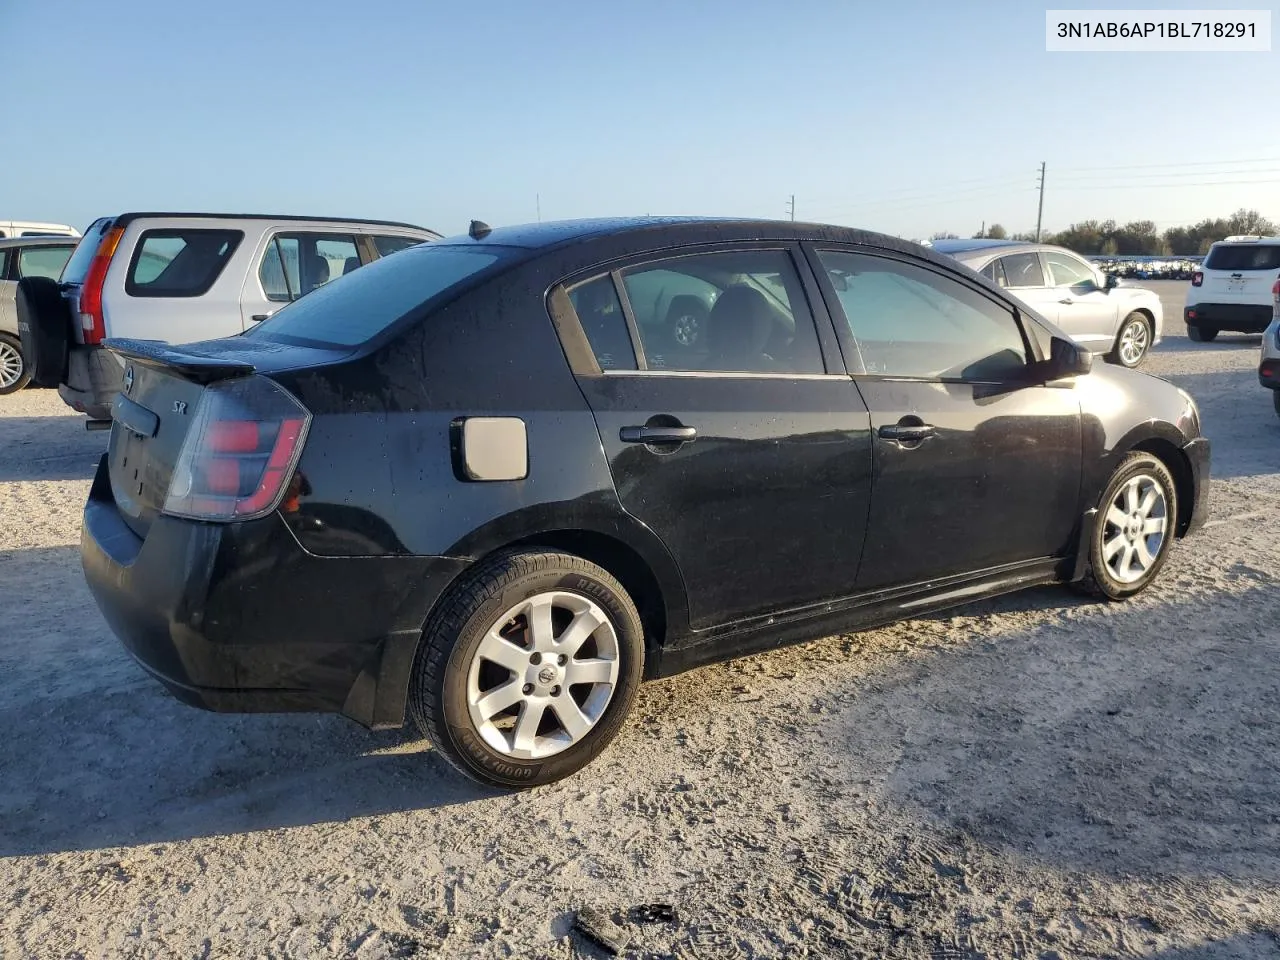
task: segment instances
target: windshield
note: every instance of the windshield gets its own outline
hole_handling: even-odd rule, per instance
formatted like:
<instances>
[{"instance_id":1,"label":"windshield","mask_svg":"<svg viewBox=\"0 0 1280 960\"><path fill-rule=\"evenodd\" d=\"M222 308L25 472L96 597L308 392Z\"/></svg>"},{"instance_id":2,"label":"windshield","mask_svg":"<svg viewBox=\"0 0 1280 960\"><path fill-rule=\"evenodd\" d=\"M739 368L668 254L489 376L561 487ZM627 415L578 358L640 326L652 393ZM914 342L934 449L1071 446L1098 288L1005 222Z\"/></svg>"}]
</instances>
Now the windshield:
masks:
<instances>
[{"instance_id":1,"label":"windshield","mask_svg":"<svg viewBox=\"0 0 1280 960\"><path fill-rule=\"evenodd\" d=\"M286 306L244 335L320 342L342 346L354 346L365 343L403 317L511 253L508 247L475 245L465 247L427 243L411 247L327 283Z\"/></svg>"}]
</instances>

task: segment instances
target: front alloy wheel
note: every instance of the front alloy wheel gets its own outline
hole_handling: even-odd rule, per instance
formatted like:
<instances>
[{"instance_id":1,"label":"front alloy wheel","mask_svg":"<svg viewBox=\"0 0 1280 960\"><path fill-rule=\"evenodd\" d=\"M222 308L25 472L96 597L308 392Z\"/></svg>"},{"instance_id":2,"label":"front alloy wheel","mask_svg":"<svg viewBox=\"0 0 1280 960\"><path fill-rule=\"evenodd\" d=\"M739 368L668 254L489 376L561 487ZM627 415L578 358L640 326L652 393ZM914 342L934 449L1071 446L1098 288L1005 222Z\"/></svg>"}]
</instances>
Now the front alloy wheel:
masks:
<instances>
[{"instance_id":1,"label":"front alloy wheel","mask_svg":"<svg viewBox=\"0 0 1280 960\"><path fill-rule=\"evenodd\" d=\"M619 730L634 699L642 675L644 655L643 631L636 607L620 583L604 569L580 557L560 552L524 550L500 554L482 562L441 600L424 631L410 683L410 712L442 757L472 779L497 788L519 788L549 783L577 772L605 748Z\"/></svg>"},{"instance_id":2,"label":"front alloy wheel","mask_svg":"<svg viewBox=\"0 0 1280 960\"><path fill-rule=\"evenodd\" d=\"M1127 317L1122 325L1113 350L1113 359L1124 367L1135 368L1143 361L1151 345L1152 337L1151 326L1145 315L1139 312L1134 312Z\"/></svg>"},{"instance_id":3,"label":"front alloy wheel","mask_svg":"<svg viewBox=\"0 0 1280 960\"><path fill-rule=\"evenodd\" d=\"M1089 573L1081 585L1088 592L1101 594L1109 599L1118 600L1137 594L1153 581L1165 561L1176 532L1177 494L1173 478L1163 463L1149 454L1137 452L1127 456L1116 471L1100 501L1090 543Z\"/></svg>"},{"instance_id":4,"label":"front alloy wheel","mask_svg":"<svg viewBox=\"0 0 1280 960\"><path fill-rule=\"evenodd\" d=\"M16 338L0 333L0 395L11 394L23 388L31 380L31 372L22 353L20 344Z\"/></svg>"}]
</instances>

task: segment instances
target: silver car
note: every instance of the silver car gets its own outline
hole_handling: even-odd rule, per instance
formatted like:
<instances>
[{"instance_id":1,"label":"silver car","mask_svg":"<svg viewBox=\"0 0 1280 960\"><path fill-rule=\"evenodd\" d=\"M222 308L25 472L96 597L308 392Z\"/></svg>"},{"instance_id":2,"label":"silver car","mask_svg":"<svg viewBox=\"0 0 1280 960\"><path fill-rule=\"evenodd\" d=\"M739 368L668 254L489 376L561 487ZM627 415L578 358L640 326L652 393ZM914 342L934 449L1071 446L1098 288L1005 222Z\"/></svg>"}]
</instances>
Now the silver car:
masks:
<instances>
[{"instance_id":1,"label":"silver car","mask_svg":"<svg viewBox=\"0 0 1280 960\"><path fill-rule=\"evenodd\" d=\"M932 249L952 257L996 283L1071 336L1074 341L1111 361L1130 368L1137 367L1162 337L1163 313L1160 299L1154 291L1126 284L1103 272L1078 255L1062 247L1009 240L961 239L933 241Z\"/></svg>"},{"instance_id":2,"label":"silver car","mask_svg":"<svg viewBox=\"0 0 1280 960\"><path fill-rule=\"evenodd\" d=\"M1276 413L1280 417L1280 279L1273 286L1273 313L1271 322L1264 332L1262 338L1260 362L1258 374L1261 385L1271 390Z\"/></svg>"},{"instance_id":3,"label":"silver car","mask_svg":"<svg viewBox=\"0 0 1280 960\"><path fill-rule=\"evenodd\" d=\"M32 377L20 340L16 306L17 281L24 277L40 276L57 279L77 243L78 237L30 235L13 239L0 239L0 395L13 393L23 388ZM0 221L0 227L7 223Z\"/></svg>"}]
</instances>

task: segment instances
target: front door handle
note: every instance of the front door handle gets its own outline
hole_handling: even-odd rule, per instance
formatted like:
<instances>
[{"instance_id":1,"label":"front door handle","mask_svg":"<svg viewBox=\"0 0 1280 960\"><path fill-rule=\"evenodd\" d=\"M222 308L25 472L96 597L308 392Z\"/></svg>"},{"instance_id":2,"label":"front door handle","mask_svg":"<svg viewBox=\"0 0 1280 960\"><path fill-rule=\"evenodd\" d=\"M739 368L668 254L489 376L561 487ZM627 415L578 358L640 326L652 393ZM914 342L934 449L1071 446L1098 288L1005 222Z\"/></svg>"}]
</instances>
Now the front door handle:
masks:
<instances>
[{"instance_id":1,"label":"front door handle","mask_svg":"<svg viewBox=\"0 0 1280 960\"><path fill-rule=\"evenodd\" d=\"M263 314L257 314L250 317L251 321L256 322L260 322L266 320L273 314L269 313L265 313Z\"/></svg>"},{"instance_id":2,"label":"front door handle","mask_svg":"<svg viewBox=\"0 0 1280 960\"><path fill-rule=\"evenodd\" d=\"M936 428L931 424L894 424L880 426L877 431L878 436L883 439L901 442L919 442L936 434Z\"/></svg>"},{"instance_id":3,"label":"front door handle","mask_svg":"<svg viewBox=\"0 0 1280 960\"><path fill-rule=\"evenodd\" d=\"M1058 301L1061 304L1066 305L1070 305L1075 303L1074 299L1069 298L1065 298Z\"/></svg>"},{"instance_id":4,"label":"front door handle","mask_svg":"<svg viewBox=\"0 0 1280 960\"><path fill-rule=\"evenodd\" d=\"M689 426L623 426L619 434L621 442L651 444L668 444L689 442L695 439L697 434L696 428Z\"/></svg>"}]
</instances>

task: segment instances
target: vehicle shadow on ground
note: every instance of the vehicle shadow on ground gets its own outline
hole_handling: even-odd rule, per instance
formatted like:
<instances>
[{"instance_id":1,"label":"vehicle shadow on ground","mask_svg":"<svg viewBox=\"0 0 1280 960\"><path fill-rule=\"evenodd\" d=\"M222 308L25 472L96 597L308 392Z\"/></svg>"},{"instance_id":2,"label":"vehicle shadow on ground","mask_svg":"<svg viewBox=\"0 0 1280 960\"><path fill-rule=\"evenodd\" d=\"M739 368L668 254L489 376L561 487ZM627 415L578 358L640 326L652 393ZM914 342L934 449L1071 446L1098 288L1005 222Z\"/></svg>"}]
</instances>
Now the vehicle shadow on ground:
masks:
<instances>
[{"instance_id":1,"label":"vehicle shadow on ground","mask_svg":"<svg viewBox=\"0 0 1280 960\"><path fill-rule=\"evenodd\" d=\"M401 731L373 733L337 715L217 715L176 702L133 661L106 627L79 575L78 548L70 546L0 552L0 574L7 588L0 596L0 623L5 623L0 659L0 857L183 840L197 837L283 828L462 803L493 795L461 777L427 747L409 724Z\"/></svg>"},{"instance_id":2,"label":"vehicle shadow on ground","mask_svg":"<svg viewBox=\"0 0 1280 960\"><path fill-rule=\"evenodd\" d=\"M873 687L859 690L832 722L839 741L833 753L854 794L867 789L883 797L884 804L934 824L944 833L959 831L987 845L1063 868L1141 876L1207 876L1280 881L1280 690L1280 637L1258 617L1278 596L1276 578L1261 572L1231 589L1182 599L1102 607L1096 617L1069 610L1053 621L1022 630L976 628L973 641L892 666ZM960 615L1027 609L1031 593L962 609Z\"/></svg>"},{"instance_id":3,"label":"vehicle shadow on ground","mask_svg":"<svg viewBox=\"0 0 1280 960\"><path fill-rule=\"evenodd\" d=\"M102 454L107 448L109 433L104 431L86 431L83 417L53 416L49 417L17 417L0 419L0 482L47 480L76 480L91 479Z\"/></svg>"},{"instance_id":4,"label":"vehicle shadow on ground","mask_svg":"<svg viewBox=\"0 0 1280 960\"><path fill-rule=\"evenodd\" d=\"M1267 931L1262 931L1199 944L1189 947L1173 948L1149 955L1149 960L1256 960L1263 957L1274 957L1280 954L1280 934Z\"/></svg>"}]
</instances>

